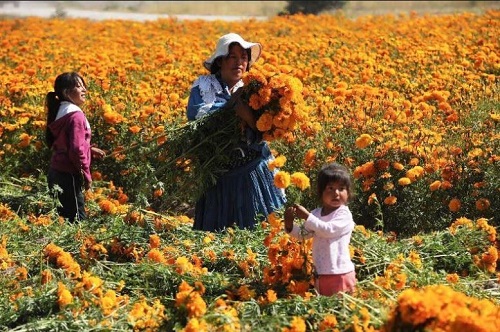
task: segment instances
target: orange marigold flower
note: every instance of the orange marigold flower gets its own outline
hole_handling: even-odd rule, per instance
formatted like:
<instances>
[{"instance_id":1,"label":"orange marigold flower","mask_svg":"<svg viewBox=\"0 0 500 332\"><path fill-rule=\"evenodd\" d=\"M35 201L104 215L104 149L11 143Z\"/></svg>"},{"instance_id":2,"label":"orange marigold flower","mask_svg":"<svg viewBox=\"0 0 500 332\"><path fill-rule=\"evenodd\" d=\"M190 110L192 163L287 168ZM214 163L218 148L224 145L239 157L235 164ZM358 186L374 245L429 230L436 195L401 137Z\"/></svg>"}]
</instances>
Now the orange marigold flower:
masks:
<instances>
[{"instance_id":1,"label":"orange marigold flower","mask_svg":"<svg viewBox=\"0 0 500 332\"><path fill-rule=\"evenodd\" d=\"M392 205L396 204L397 200L397 197L393 196L389 196L384 199L384 204L388 205Z\"/></svg>"},{"instance_id":2,"label":"orange marigold flower","mask_svg":"<svg viewBox=\"0 0 500 332\"><path fill-rule=\"evenodd\" d=\"M477 200L475 204L477 210L482 211L489 209L490 205L490 201L488 199L484 198L481 198Z\"/></svg>"},{"instance_id":3,"label":"orange marigold flower","mask_svg":"<svg viewBox=\"0 0 500 332\"><path fill-rule=\"evenodd\" d=\"M319 327L319 331L333 331L336 326L337 326L338 322L335 316L331 314L327 314L319 324L318 329Z\"/></svg>"},{"instance_id":4,"label":"orange marigold flower","mask_svg":"<svg viewBox=\"0 0 500 332\"><path fill-rule=\"evenodd\" d=\"M451 199L448 205L449 210L452 212L456 212L460 210L461 206L461 202L458 198L455 198Z\"/></svg>"},{"instance_id":5,"label":"orange marigold flower","mask_svg":"<svg viewBox=\"0 0 500 332\"><path fill-rule=\"evenodd\" d=\"M153 248L151 249L158 248L160 245L161 241L160 237L156 234L152 234L154 235L150 235L149 240L150 247Z\"/></svg>"},{"instance_id":6,"label":"orange marigold flower","mask_svg":"<svg viewBox=\"0 0 500 332\"><path fill-rule=\"evenodd\" d=\"M276 301L277 299L277 295L275 291L271 289L268 289L266 293L266 298L269 303L272 303Z\"/></svg>"},{"instance_id":7,"label":"orange marigold flower","mask_svg":"<svg viewBox=\"0 0 500 332\"><path fill-rule=\"evenodd\" d=\"M276 168L280 168L284 166L286 162L287 158L283 155L281 155L268 162L268 168L272 171Z\"/></svg>"},{"instance_id":8,"label":"orange marigold flower","mask_svg":"<svg viewBox=\"0 0 500 332\"><path fill-rule=\"evenodd\" d=\"M304 173L300 172L296 172L291 175L291 179L290 180L292 184L293 184L301 190L304 190L310 187L310 179Z\"/></svg>"},{"instance_id":9,"label":"orange marigold flower","mask_svg":"<svg viewBox=\"0 0 500 332\"><path fill-rule=\"evenodd\" d=\"M458 274L454 273L453 274L449 274L446 276L446 280L448 283L455 284L459 281L459 277L460 278Z\"/></svg>"},{"instance_id":10,"label":"orange marigold flower","mask_svg":"<svg viewBox=\"0 0 500 332\"><path fill-rule=\"evenodd\" d=\"M310 167L311 167L314 165L316 156L316 149L308 149L304 157L304 165Z\"/></svg>"},{"instance_id":11,"label":"orange marigold flower","mask_svg":"<svg viewBox=\"0 0 500 332\"><path fill-rule=\"evenodd\" d=\"M60 307L64 307L72 303L73 301L73 297L71 293L62 282L58 282L58 292L57 290L58 298L58 303Z\"/></svg>"},{"instance_id":12,"label":"orange marigold flower","mask_svg":"<svg viewBox=\"0 0 500 332\"><path fill-rule=\"evenodd\" d=\"M272 115L268 113L265 113L260 116L256 123L257 129L262 132L265 132L271 130L273 125L273 115Z\"/></svg>"}]
</instances>

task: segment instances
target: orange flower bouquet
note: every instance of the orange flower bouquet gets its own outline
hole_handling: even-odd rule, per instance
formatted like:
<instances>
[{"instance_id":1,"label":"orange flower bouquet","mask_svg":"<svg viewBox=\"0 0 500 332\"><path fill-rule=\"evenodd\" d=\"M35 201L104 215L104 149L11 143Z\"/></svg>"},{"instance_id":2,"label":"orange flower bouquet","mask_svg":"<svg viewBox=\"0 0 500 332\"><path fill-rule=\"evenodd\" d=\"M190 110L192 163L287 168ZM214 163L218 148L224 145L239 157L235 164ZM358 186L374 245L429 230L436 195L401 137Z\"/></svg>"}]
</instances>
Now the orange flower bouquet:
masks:
<instances>
[{"instance_id":1,"label":"orange flower bouquet","mask_svg":"<svg viewBox=\"0 0 500 332\"><path fill-rule=\"evenodd\" d=\"M292 76L281 73L271 73L267 76L260 72L247 72L243 79L244 84L242 97L255 112L257 116L257 128L263 135L263 139L269 141L280 139L291 139L294 131L298 126L306 121L308 113L303 98L303 86L300 80Z\"/></svg>"},{"instance_id":2,"label":"orange flower bouquet","mask_svg":"<svg viewBox=\"0 0 500 332\"><path fill-rule=\"evenodd\" d=\"M232 167L235 149L239 147L242 141L242 132L239 118L230 104L226 104L223 108L209 115L187 123L181 127L166 132L166 140L155 149L161 153L162 164L156 167L155 176L163 183L176 183L181 188L192 188L188 191L196 198L209 187L215 184L218 178ZM241 99L255 111L257 128L262 134L262 139L268 141L281 139L292 140L294 130L307 119L307 112L303 97L303 85L297 78L286 74L272 72L260 73L246 73L243 79L245 85L241 89ZM173 164L180 167L171 167ZM195 189L192 183L196 183Z\"/></svg>"}]
</instances>

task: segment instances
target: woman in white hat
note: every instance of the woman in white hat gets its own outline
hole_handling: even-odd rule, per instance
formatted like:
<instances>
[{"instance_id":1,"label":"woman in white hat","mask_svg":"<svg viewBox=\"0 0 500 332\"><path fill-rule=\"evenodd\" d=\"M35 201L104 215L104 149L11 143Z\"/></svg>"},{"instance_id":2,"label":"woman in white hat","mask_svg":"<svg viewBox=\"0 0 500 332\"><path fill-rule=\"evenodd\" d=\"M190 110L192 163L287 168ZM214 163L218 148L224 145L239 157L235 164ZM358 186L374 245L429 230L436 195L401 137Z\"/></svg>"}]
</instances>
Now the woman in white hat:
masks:
<instances>
[{"instance_id":1,"label":"woman in white hat","mask_svg":"<svg viewBox=\"0 0 500 332\"><path fill-rule=\"evenodd\" d=\"M260 218L264 218L284 204L285 200L283 193L274 185L273 174L267 166L268 160L272 157L268 144L262 138L256 127L252 109L239 98L238 89L243 86L242 78L244 73L250 69L260 56L262 49L261 44L246 41L239 35L235 33L229 33L219 38L215 51L203 64L210 74L199 76L192 85L187 107L187 116L190 121L209 115L229 103L246 125L245 135L246 143L238 149L238 157L234 161L232 169L219 178L215 186L211 187L196 203L194 222L193 228L208 231L220 231L228 227L253 228Z\"/></svg>"}]
</instances>

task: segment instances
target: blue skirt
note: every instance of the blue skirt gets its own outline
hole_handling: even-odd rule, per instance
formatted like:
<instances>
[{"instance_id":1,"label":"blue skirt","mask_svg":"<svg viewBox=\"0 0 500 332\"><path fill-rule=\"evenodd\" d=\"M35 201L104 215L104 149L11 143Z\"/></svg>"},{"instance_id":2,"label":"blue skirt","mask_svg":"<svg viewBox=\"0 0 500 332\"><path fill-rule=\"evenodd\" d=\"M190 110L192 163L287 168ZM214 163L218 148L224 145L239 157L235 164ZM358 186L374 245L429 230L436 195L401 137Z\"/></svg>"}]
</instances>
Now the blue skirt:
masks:
<instances>
[{"instance_id":1,"label":"blue skirt","mask_svg":"<svg viewBox=\"0 0 500 332\"><path fill-rule=\"evenodd\" d=\"M283 206L286 200L282 191L274 185L274 176L268 167L268 162L271 155L268 146L264 143L259 157L240 167L232 170L225 174L217 181L216 185L210 188L196 203L193 229L211 231L220 231L230 227L247 228L252 229L256 223L264 220L269 214Z\"/></svg>"}]
</instances>

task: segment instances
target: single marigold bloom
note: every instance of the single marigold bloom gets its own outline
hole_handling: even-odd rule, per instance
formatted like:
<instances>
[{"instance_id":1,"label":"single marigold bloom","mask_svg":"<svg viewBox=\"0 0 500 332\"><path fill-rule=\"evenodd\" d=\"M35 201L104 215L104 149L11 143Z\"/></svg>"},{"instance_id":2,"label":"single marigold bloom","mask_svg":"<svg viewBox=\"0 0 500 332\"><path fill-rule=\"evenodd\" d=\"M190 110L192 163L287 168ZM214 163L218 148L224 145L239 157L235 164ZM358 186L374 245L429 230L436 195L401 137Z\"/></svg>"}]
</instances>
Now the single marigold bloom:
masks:
<instances>
[{"instance_id":1,"label":"single marigold bloom","mask_svg":"<svg viewBox=\"0 0 500 332\"><path fill-rule=\"evenodd\" d=\"M274 175L274 182L275 186L281 189L285 189L290 185L291 181L291 177L289 173L284 171L280 171Z\"/></svg>"},{"instance_id":2,"label":"single marigold bloom","mask_svg":"<svg viewBox=\"0 0 500 332\"><path fill-rule=\"evenodd\" d=\"M296 172L291 175L291 183L293 184L301 190L304 190L310 187L310 179L304 173L300 172Z\"/></svg>"},{"instance_id":3,"label":"single marigold bloom","mask_svg":"<svg viewBox=\"0 0 500 332\"><path fill-rule=\"evenodd\" d=\"M373 139L371 135L367 134L362 134L356 139L355 144L357 148L363 149L369 146L373 141Z\"/></svg>"},{"instance_id":4,"label":"single marigold bloom","mask_svg":"<svg viewBox=\"0 0 500 332\"><path fill-rule=\"evenodd\" d=\"M448 205L449 210L452 212L456 212L460 210L461 206L461 202L458 198L455 198L451 199Z\"/></svg>"},{"instance_id":5,"label":"single marigold bloom","mask_svg":"<svg viewBox=\"0 0 500 332\"><path fill-rule=\"evenodd\" d=\"M71 293L62 282L58 282L58 289L57 293L58 297L58 303L60 307L64 307L72 303L73 301L73 297Z\"/></svg>"},{"instance_id":6,"label":"single marigold bloom","mask_svg":"<svg viewBox=\"0 0 500 332\"><path fill-rule=\"evenodd\" d=\"M446 280L448 283L455 284L459 281L459 277L460 278L458 274L454 273L453 274L449 274L446 276Z\"/></svg>"},{"instance_id":7,"label":"single marigold bloom","mask_svg":"<svg viewBox=\"0 0 500 332\"><path fill-rule=\"evenodd\" d=\"M490 201L488 199L484 198L481 198L477 200L475 204L477 210L482 211L489 209L490 205Z\"/></svg>"},{"instance_id":8,"label":"single marigold bloom","mask_svg":"<svg viewBox=\"0 0 500 332\"><path fill-rule=\"evenodd\" d=\"M395 196L389 196L384 199L384 204L388 205L392 205L396 204L397 201L397 197Z\"/></svg>"},{"instance_id":9,"label":"single marigold bloom","mask_svg":"<svg viewBox=\"0 0 500 332\"><path fill-rule=\"evenodd\" d=\"M399 171L403 170L404 169L404 165L398 162L394 162L392 165L394 169L398 170Z\"/></svg>"},{"instance_id":10,"label":"single marigold bloom","mask_svg":"<svg viewBox=\"0 0 500 332\"><path fill-rule=\"evenodd\" d=\"M433 182L429 185L429 187L431 191L435 191L439 189L441 186L441 181L437 180Z\"/></svg>"},{"instance_id":11,"label":"single marigold bloom","mask_svg":"<svg viewBox=\"0 0 500 332\"><path fill-rule=\"evenodd\" d=\"M406 186L410 184L411 184L412 180L411 182L410 178L406 177L403 177L398 180L398 184L401 186Z\"/></svg>"}]
</instances>

